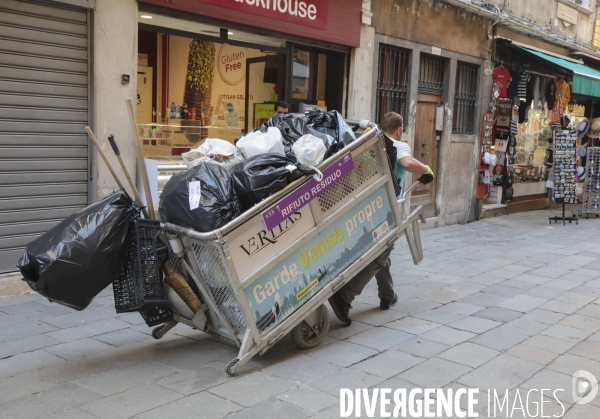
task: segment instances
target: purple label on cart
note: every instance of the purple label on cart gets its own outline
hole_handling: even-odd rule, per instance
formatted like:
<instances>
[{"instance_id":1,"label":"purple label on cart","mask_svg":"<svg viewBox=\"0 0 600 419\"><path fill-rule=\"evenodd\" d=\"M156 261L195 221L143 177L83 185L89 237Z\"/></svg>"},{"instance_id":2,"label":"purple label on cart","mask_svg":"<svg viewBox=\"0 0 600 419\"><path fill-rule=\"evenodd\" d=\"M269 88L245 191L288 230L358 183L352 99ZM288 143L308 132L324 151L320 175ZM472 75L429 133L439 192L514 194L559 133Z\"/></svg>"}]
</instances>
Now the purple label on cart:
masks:
<instances>
[{"instance_id":1,"label":"purple label on cart","mask_svg":"<svg viewBox=\"0 0 600 419\"><path fill-rule=\"evenodd\" d=\"M319 182L313 178L304 184L262 213L262 217L265 223L267 230L270 231L288 218L292 214L305 206L329 188L335 184L342 178L353 170L355 166L351 153L347 153L342 157L331 165L322 171L323 179Z\"/></svg>"}]
</instances>

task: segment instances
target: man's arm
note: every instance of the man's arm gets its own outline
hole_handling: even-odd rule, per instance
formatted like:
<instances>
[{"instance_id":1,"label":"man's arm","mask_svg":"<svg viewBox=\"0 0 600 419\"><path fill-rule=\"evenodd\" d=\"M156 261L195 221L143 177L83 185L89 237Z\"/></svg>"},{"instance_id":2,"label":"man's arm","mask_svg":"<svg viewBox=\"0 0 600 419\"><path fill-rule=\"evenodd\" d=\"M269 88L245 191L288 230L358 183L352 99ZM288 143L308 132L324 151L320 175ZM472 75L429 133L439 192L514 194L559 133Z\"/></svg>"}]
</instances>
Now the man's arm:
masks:
<instances>
[{"instance_id":1,"label":"man's arm","mask_svg":"<svg viewBox=\"0 0 600 419\"><path fill-rule=\"evenodd\" d=\"M407 157L402 157L399 161L402 167L408 171L414 174L425 174L430 170L429 166L423 164L416 159L412 157L406 156Z\"/></svg>"}]
</instances>

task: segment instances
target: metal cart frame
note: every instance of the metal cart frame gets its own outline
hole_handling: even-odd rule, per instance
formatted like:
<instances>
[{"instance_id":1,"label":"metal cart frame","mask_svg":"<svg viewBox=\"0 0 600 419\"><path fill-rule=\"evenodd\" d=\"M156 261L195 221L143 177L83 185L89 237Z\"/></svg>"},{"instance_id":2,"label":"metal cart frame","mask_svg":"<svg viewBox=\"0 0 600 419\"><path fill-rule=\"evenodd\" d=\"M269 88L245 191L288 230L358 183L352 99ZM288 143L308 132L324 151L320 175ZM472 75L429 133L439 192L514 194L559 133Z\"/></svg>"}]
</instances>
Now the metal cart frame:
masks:
<instances>
[{"instance_id":1,"label":"metal cart frame","mask_svg":"<svg viewBox=\"0 0 600 419\"><path fill-rule=\"evenodd\" d=\"M160 338L179 322L209 333L221 341L239 348L238 356L226 367L227 374L233 374L253 357L264 353L295 328L304 327L313 334L313 340L303 347L316 347L324 337L328 328L328 311L321 307L333 294L403 235L407 238L414 263L419 264L423 257L418 220L424 221L421 205L411 212L406 205L409 194L417 182L405 191L402 199L396 200L383 135L372 122L372 129L338 153L322 163L318 168L325 171L338 164L351 153L355 168L295 213L301 218L297 229L290 216L292 233L281 233L277 245L271 244L243 260L239 244L245 237L264 238L267 230L261 215L312 179L304 176L246 212L220 229L205 233L167 223L163 224L163 237L169 240L171 266L197 288L204 307L194 315L171 289L166 290L174 313L174 320L157 327L153 332L154 338ZM363 225L364 231L358 240L370 241L369 232L372 236L372 243L355 257L339 254L336 263L348 260L334 272L331 264L321 270L318 279L305 274L305 280L311 283L295 295L296 299L277 300L272 309L259 319L259 312L253 304L270 294L255 294L262 281L289 258L298 256L298 250L323 236L366 202L373 211L381 207L386 220L371 232ZM283 270L280 283L275 277L276 290L285 282ZM255 299L250 302L249 289L254 286ZM350 243L352 238L343 236L342 244ZM376 214L372 214L370 223L372 227ZM359 212L354 221L362 220ZM346 228L353 223L346 219ZM368 211L365 205L362 219ZM376 201L371 200L377 194Z\"/></svg>"}]
</instances>

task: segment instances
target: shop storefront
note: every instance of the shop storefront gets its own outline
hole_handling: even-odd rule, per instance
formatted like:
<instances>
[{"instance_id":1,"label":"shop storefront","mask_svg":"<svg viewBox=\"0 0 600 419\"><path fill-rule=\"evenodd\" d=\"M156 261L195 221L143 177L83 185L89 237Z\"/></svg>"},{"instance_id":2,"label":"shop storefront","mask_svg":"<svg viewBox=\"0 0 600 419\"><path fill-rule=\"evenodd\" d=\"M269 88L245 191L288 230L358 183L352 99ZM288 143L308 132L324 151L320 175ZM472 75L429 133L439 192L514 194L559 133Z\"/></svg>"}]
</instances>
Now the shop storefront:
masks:
<instances>
[{"instance_id":1,"label":"shop storefront","mask_svg":"<svg viewBox=\"0 0 600 419\"><path fill-rule=\"evenodd\" d=\"M299 0L263 1L218 1L212 0L167 2L156 0L139 0L138 37L137 120L146 156L165 159L196 147L206 138L218 138L231 141L258 126L272 115L277 101L289 102L291 113L315 107L344 111L347 74L347 56L352 47L359 47L361 2Z\"/></svg>"},{"instance_id":2,"label":"shop storefront","mask_svg":"<svg viewBox=\"0 0 600 419\"><path fill-rule=\"evenodd\" d=\"M576 135L575 126L592 118L592 105L596 83L600 83L599 72L585 66L578 60L523 44L499 38L495 41L494 56L495 67L491 69L493 80L492 99L482 135L480 178L479 193L484 192L488 204L507 205L507 213L546 208L553 199L553 188L562 186L554 184L554 168L556 130L563 132L571 131ZM578 196L570 193L564 202L571 204L578 203ZM583 132L577 139L575 147L588 143ZM576 167L565 169L574 172Z\"/></svg>"}]
</instances>

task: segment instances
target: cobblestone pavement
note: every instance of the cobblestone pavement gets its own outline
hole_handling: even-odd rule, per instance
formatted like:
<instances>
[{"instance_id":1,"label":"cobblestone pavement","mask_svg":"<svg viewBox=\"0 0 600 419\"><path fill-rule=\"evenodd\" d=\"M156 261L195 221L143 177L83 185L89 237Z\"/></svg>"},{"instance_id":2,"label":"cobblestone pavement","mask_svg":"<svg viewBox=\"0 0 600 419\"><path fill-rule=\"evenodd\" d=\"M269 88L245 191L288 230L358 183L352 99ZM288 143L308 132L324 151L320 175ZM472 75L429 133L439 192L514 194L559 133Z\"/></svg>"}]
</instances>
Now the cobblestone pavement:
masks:
<instances>
[{"instance_id":1,"label":"cobblestone pavement","mask_svg":"<svg viewBox=\"0 0 600 419\"><path fill-rule=\"evenodd\" d=\"M233 378L224 373L226 364L237 355L235 350L181 324L159 341L151 338L149 329L138 314L115 315L111 290L105 290L86 311L75 312L31 294L0 299L0 416L4 419L66 418L81 419L257 418L320 419L339 418L340 388L479 388L483 392L494 389L525 395L529 389L565 389L556 393L566 410L565 419L600 418L600 396L588 405L574 404L571 393L572 373L581 369L600 377L600 219L581 220L579 225L546 224L547 211L538 211L423 231L425 260L414 267L403 238L394 251L392 269L400 302L389 311L381 311L373 282L355 302L351 315L355 323L345 328L335 319L323 344L314 350L297 350L287 338L266 354L251 361ZM562 406L546 391L545 416L562 414ZM480 417L492 416L484 400L478 405ZM496 418L510 417L498 412Z\"/></svg>"}]
</instances>

